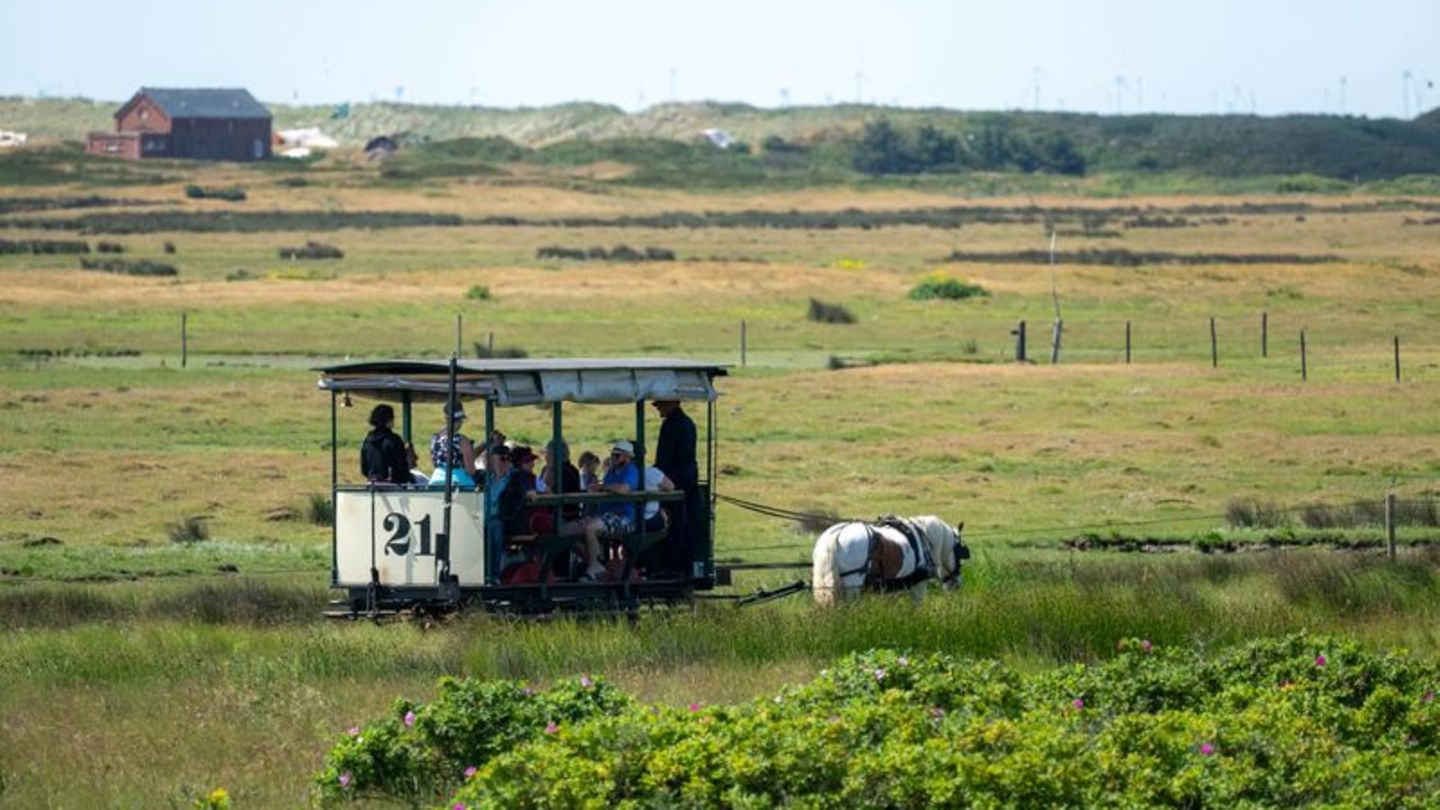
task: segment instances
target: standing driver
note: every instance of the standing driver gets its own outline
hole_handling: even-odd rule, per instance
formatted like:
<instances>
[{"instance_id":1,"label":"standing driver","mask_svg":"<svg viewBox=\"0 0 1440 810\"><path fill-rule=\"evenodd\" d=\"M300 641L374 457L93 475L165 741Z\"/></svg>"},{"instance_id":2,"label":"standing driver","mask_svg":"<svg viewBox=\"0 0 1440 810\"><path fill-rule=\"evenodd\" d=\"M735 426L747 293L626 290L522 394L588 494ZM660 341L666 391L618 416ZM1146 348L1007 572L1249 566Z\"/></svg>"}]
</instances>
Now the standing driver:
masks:
<instances>
[{"instance_id":1,"label":"standing driver","mask_svg":"<svg viewBox=\"0 0 1440 810\"><path fill-rule=\"evenodd\" d=\"M701 499L698 482L698 465L696 456L697 434L695 423L683 410L678 400L654 400L653 405L663 420L659 432L654 463L675 486L683 492L682 508L672 523L669 542L665 543L666 556L665 565L679 578L690 579L693 575L694 548L702 514Z\"/></svg>"}]
</instances>

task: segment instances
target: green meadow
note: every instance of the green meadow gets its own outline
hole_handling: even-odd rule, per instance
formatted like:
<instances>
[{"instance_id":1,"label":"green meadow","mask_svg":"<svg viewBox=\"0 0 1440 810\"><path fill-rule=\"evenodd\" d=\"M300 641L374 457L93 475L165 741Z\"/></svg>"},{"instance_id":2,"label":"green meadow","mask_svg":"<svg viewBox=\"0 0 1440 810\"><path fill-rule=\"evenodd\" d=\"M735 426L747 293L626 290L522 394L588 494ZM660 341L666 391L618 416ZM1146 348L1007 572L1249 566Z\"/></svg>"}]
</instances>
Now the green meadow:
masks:
<instances>
[{"instance_id":1,"label":"green meadow","mask_svg":"<svg viewBox=\"0 0 1440 810\"><path fill-rule=\"evenodd\" d=\"M351 724L382 712L397 695L426 700L444 673L548 681L601 672L643 699L669 703L737 701L807 678L845 652L883 646L1002 658L1027 671L1107 658L1120 638L1215 646L1302 630L1350 635L1369 646L1440 655L1436 621L1440 440L1434 429L1440 374L1440 232L1428 197L1192 193L1123 197L1048 184L1026 195L974 198L975 188L928 184L698 192L607 182L608 166L521 166L493 176L393 180L344 155L298 170L199 166L117 167L100 187L62 176L0 190L0 240L119 242L121 259L173 264L175 277L85 271L76 255L0 252L0 625L0 806L182 806L223 785L239 807L304 806L327 747ZM329 398L317 390L313 367L350 359L449 355L457 346L468 357L487 343L543 356L681 356L731 363L717 408L720 493L782 507L849 517L932 513L960 523L976 556L961 592L924 601L880 599L819 613L802 598L740 610L720 602L643 617L636 627L604 621L519 622L472 614L436 623L324 623L330 528L312 519L312 498L327 495L330 467ZM761 562L806 562L813 534L722 503L717 512L717 558ZM705 212L846 212L972 210L957 227L704 224ZM1054 228L1062 251L1111 250L1231 257L1202 263L1100 264L949 260L950 254L1046 250ZM594 450L634 429L629 410L574 406L565 412L571 445ZM211 231L65 226L75 216L216 213ZM331 227L312 213L412 212L456 218L451 224ZM540 248L668 248L674 261L539 259ZM353 482L369 402L340 411L340 474ZM1387 560L1374 507L1390 492L1406 504L1397 560ZM966 300L913 300L909 291L938 273L985 289ZM499 424L513 439L543 441L548 413L502 410ZM42 210L32 201L92 195L148 204ZM735 593L808 576L808 570L737 573ZM186 199L186 184L245 187L245 202ZM342 259L282 260L278 251L313 241L340 248ZM848 310L853 324L808 320L811 299ZM701 221L681 228L622 223L672 211ZM226 213L272 214L267 230L240 230ZM1024 320L1031 362L1016 363L1013 329ZM1064 326L1059 363L1049 362L1057 299ZM418 438L438 428L439 412L416 409ZM1137 210L1184 225L1136 225ZM1031 209L1029 221L979 211Z\"/></svg>"}]
</instances>

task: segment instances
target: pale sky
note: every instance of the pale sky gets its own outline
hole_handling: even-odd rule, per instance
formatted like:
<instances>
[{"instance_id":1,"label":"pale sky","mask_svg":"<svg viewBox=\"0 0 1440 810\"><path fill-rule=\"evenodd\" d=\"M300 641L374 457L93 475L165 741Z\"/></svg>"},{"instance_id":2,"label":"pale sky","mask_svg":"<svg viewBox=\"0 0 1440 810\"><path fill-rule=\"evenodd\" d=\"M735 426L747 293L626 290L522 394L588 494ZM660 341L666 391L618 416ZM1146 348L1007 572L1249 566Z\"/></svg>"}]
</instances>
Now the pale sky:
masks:
<instances>
[{"instance_id":1,"label":"pale sky","mask_svg":"<svg viewBox=\"0 0 1440 810\"><path fill-rule=\"evenodd\" d=\"M489 2L485 0L242 0L106 0L0 0L0 94L125 99L141 86L244 86L263 101L313 103L382 100L515 107L588 99L635 110L669 100L741 101L765 107L852 102L973 109L1033 109L1108 112L1324 112L1396 117L1440 105L1440 0L1221 0L1175 3L1158 0L1024 0L979 2L811 0Z\"/></svg>"}]
</instances>

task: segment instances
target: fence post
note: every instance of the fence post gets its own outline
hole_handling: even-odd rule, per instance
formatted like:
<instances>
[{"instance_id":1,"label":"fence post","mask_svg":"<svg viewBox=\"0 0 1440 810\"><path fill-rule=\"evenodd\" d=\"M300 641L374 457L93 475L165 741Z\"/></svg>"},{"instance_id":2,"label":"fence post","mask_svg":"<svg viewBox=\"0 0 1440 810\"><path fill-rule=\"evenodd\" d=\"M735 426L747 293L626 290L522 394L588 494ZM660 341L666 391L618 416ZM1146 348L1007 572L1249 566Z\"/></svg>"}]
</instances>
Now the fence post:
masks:
<instances>
[{"instance_id":1,"label":"fence post","mask_svg":"<svg viewBox=\"0 0 1440 810\"><path fill-rule=\"evenodd\" d=\"M487 331L486 349L487 357L494 357L494 331Z\"/></svg>"},{"instance_id":2,"label":"fence post","mask_svg":"<svg viewBox=\"0 0 1440 810\"><path fill-rule=\"evenodd\" d=\"M740 363L743 368L747 365L747 354L748 350L747 341L747 322L743 318L740 323Z\"/></svg>"},{"instance_id":3,"label":"fence post","mask_svg":"<svg viewBox=\"0 0 1440 810\"><path fill-rule=\"evenodd\" d=\"M1300 333L1300 353L1301 361L1302 381L1308 381L1308 369L1306 339L1306 332L1303 328Z\"/></svg>"},{"instance_id":4,"label":"fence post","mask_svg":"<svg viewBox=\"0 0 1440 810\"><path fill-rule=\"evenodd\" d=\"M182 360L181 365L184 369L188 362L188 324L187 313L182 311L181 316L181 338Z\"/></svg>"},{"instance_id":5,"label":"fence post","mask_svg":"<svg viewBox=\"0 0 1440 810\"><path fill-rule=\"evenodd\" d=\"M1396 557L1396 526L1398 514L1397 509L1397 499L1395 493L1387 493L1385 500L1385 521L1387 553L1392 560Z\"/></svg>"},{"instance_id":6,"label":"fence post","mask_svg":"<svg viewBox=\"0 0 1440 810\"><path fill-rule=\"evenodd\" d=\"M463 342L463 315L457 312L455 323L455 354L457 358L463 356L462 350Z\"/></svg>"},{"instance_id":7,"label":"fence post","mask_svg":"<svg viewBox=\"0 0 1440 810\"><path fill-rule=\"evenodd\" d=\"M1015 362L1027 362L1026 347L1026 321L1021 320L1017 322L1017 328L1010 333L1016 337L1015 352Z\"/></svg>"},{"instance_id":8,"label":"fence post","mask_svg":"<svg viewBox=\"0 0 1440 810\"><path fill-rule=\"evenodd\" d=\"M1401 383L1401 377L1400 341L1397 334L1394 338L1394 374L1396 383Z\"/></svg>"},{"instance_id":9,"label":"fence post","mask_svg":"<svg viewBox=\"0 0 1440 810\"><path fill-rule=\"evenodd\" d=\"M1131 363L1131 349L1132 345L1131 336L1131 322L1127 320L1125 324L1125 362L1127 365Z\"/></svg>"},{"instance_id":10,"label":"fence post","mask_svg":"<svg viewBox=\"0 0 1440 810\"><path fill-rule=\"evenodd\" d=\"M1268 311L1262 311L1261 326L1261 342L1262 358L1268 358Z\"/></svg>"},{"instance_id":11,"label":"fence post","mask_svg":"<svg viewBox=\"0 0 1440 810\"><path fill-rule=\"evenodd\" d=\"M1054 321L1052 336L1052 341L1051 364L1058 364L1060 354L1063 328L1063 321L1058 318Z\"/></svg>"},{"instance_id":12,"label":"fence post","mask_svg":"<svg viewBox=\"0 0 1440 810\"><path fill-rule=\"evenodd\" d=\"M1215 317L1211 316L1209 320L1210 336L1212 359L1212 368L1218 368L1218 349Z\"/></svg>"}]
</instances>

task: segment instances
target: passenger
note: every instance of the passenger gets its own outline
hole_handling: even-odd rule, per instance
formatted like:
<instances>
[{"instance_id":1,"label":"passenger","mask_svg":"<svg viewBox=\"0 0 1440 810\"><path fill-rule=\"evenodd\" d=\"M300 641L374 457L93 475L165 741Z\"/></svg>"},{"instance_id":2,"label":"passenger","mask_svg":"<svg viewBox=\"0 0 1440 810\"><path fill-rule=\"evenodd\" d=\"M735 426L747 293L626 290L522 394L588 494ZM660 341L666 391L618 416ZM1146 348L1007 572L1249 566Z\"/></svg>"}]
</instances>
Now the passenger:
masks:
<instances>
[{"instance_id":1,"label":"passenger","mask_svg":"<svg viewBox=\"0 0 1440 810\"><path fill-rule=\"evenodd\" d=\"M487 462L489 474L491 479L489 489L486 496L488 513L492 515L499 515L500 497L504 490L512 473L510 449L503 444L498 444L487 455Z\"/></svg>"},{"instance_id":2,"label":"passenger","mask_svg":"<svg viewBox=\"0 0 1440 810\"><path fill-rule=\"evenodd\" d=\"M454 470L451 474L453 483L458 487L473 488L475 484L476 463L474 446L470 439L459 432L466 415L461 404L457 402L453 416L455 436L447 435L449 421L453 415L447 413L447 427L432 435L430 447L431 458L434 469L428 483L444 485L448 469Z\"/></svg>"},{"instance_id":3,"label":"passenger","mask_svg":"<svg viewBox=\"0 0 1440 810\"><path fill-rule=\"evenodd\" d=\"M496 513L502 523L505 536L510 537L532 533L531 520L534 511L531 504L536 494L536 476L534 470L536 457L530 447L520 446L511 451L510 462L513 466L506 477L503 487L497 487L499 494Z\"/></svg>"},{"instance_id":4,"label":"passenger","mask_svg":"<svg viewBox=\"0 0 1440 810\"><path fill-rule=\"evenodd\" d=\"M544 447L546 466L537 484L537 490L543 493L555 492L555 474L558 469L560 473L561 493L566 494L578 494L583 491L580 471L570 462L568 444L561 440L557 442L553 440ZM553 510L542 510L543 515L537 515L534 522L536 533L550 534L555 532ZM562 523L575 523L582 518L582 509L579 503L564 504L561 509Z\"/></svg>"},{"instance_id":5,"label":"passenger","mask_svg":"<svg viewBox=\"0 0 1440 810\"><path fill-rule=\"evenodd\" d=\"M368 421L372 428L362 444L360 456L361 473L368 482L376 484L405 485L412 483L410 470L414 462L414 452L393 430L395 415L393 407L387 404L379 404L371 412Z\"/></svg>"},{"instance_id":6,"label":"passenger","mask_svg":"<svg viewBox=\"0 0 1440 810\"><path fill-rule=\"evenodd\" d=\"M597 483L600 479L598 474L600 459L593 452L585 451L578 458L580 481L580 488L585 491L589 491L590 485Z\"/></svg>"},{"instance_id":7,"label":"passenger","mask_svg":"<svg viewBox=\"0 0 1440 810\"><path fill-rule=\"evenodd\" d=\"M486 447L489 448L498 447L503 445L507 445L506 436L499 429L493 429ZM478 471L484 469L488 458L482 457L477 460L476 467Z\"/></svg>"},{"instance_id":8,"label":"passenger","mask_svg":"<svg viewBox=\"0 0 1440 810\"><path fill-rule=\"evenodd\" d=\"M617 540L637 531L634 503L611 503L599 505L599 514L584 521L585 546L583 550L587 566L582 581L597 582L605 573L605 566L599 562L601 540ZM612 447L609 468L601 482L590 487L589 491L622 494L639 490L640 476L638 466L633 463L634 448L630 441L620 440ZM646 532L658 532L665 528L667 520L657 501L650 500L643 505ZM675 489L673 484L658 468L646 467L646 490L669 491Z\"/></svg>"}]
</instances>

